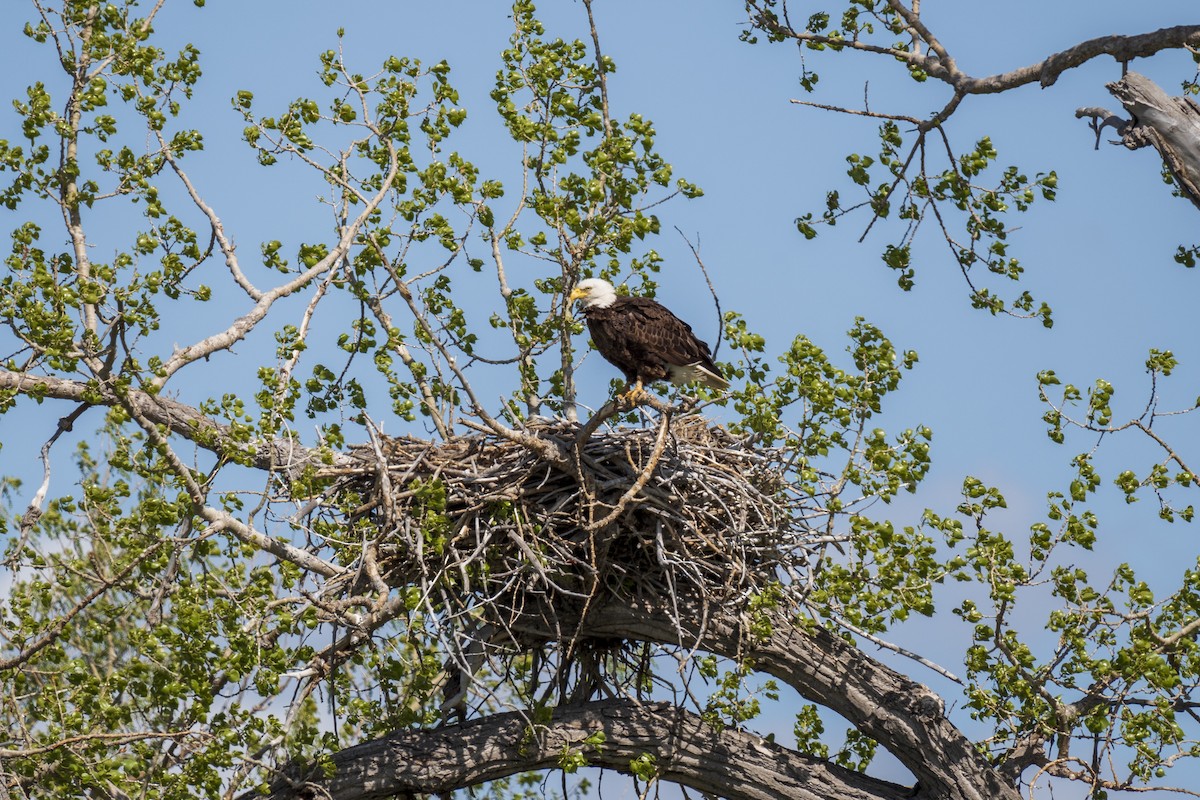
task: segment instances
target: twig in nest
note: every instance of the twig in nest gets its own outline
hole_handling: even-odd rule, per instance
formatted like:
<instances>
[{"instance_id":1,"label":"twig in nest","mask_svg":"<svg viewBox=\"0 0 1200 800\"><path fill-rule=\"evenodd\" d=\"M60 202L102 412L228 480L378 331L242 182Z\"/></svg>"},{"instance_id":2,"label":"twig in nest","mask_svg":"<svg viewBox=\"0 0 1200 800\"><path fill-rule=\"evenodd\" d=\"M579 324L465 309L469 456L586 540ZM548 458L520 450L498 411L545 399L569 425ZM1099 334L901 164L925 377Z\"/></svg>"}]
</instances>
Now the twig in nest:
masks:
<instances>
[{"instance_id":1,"label":"twig in nest","mask_svg":"<svg viewBox=\"0 0 1200 800\"><path fill-rule=\"evenodd\" d=\"M654 472L662 455L667 439L671 417L670 413L664 413L661 418L658 434L648 462L642 470L634 484L624 493L616 505L608 515L598 522L592 522L585 526L585 530L590 531L603 529L613 522L617 517L625 511L627 505L645 486Z\"/></svg>"}]
</instances>

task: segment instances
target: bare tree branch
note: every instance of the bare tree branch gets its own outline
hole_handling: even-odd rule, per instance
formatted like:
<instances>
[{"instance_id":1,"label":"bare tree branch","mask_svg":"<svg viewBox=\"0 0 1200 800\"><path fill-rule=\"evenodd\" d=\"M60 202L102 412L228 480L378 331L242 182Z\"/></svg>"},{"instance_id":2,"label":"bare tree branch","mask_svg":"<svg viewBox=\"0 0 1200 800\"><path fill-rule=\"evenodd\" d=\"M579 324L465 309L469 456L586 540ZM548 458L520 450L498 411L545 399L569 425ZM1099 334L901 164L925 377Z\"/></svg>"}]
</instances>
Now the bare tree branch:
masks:
<instances>
[{"instance_id":1,"label":"bare tree branch","mask_svg":"<svg viewBox=\"0 0 1200 800\"><path fill-rule=\"evenodd\" d=\"M234 450L245 450L246 445L237 441L228 427L218 423L192 406L161 396L135 390L128 390L128 401L150 421L164 426L206 450L223 456ZM0 369L0 389L32 396L87 402L95 397L95 388L87 383L50 376L40 376ZM258 442L249 458L251 465L259 469L280 471L291 476L298 474L304 467L326 457L321 453L285 439Z\"/></svg>"},{"instance_id":2,"label":"bare tree branch","mask_svg":"<svg viewBox=\"0 0 1200 800\"><path fill-rule=\"evenodd\" d=\"M998 93L1036 82L1044 88L1053 85L1064 71L1078 67L1095 58L1107 55L1120 62L1149 57L1163 50L1200 47L1200 25L1181 25L1136 35L1111 35L1088 40L1048 56L1041 61L1006 72L982 77L974 77L960 70L949 49L922 22L917 15L898 0L888 0L888 6L903 19L908 28L926 42L934 56L925 55L915 50L905 50L800 30L783 23L774 15L764 13L753 2L747 5L758 12L753 22L763 30L804 43L820 44L836 50L849 49L881 55L901 60L954 87L956 93L969 94Z\"/></svg>"},{"instance_id":3,"label":"bare tree branch","mask_svg":"<svg viewBox=\"0 0 1200 800\"><path fill-rule=\"evenodd\" d=\"M181 181L193 202L209 221L213 236L217 241L233 278L240 288L253 300L257 302L262 299L263 293L254 286L242 271L236 253L236 246L225 234L223 223L216 213L203 199L186 173L179 164L161 131L155 130L163 156Z\"/></svg>"}]
</instances>

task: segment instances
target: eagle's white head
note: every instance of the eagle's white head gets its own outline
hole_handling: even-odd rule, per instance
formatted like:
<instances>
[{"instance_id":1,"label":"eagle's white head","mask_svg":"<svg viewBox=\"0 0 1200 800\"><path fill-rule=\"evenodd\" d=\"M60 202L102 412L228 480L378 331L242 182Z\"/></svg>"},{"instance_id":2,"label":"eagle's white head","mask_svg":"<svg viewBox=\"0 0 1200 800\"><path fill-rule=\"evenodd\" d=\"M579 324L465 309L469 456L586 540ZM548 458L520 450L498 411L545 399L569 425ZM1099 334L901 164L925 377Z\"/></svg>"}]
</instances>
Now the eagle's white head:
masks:
<instances>
[{"instance_id":1,"label":"eagle's white head","mask_svg":"<svg viewBox=\"0 0 1200 800\"><path fill-rule=\"evenodd\" d=\"M581 280L569 296L570 303L579 300L584 308L606 308L612 305L617 299L617 295L613 286L607 281L596 278Z\"/></svg>"}]
</instances>

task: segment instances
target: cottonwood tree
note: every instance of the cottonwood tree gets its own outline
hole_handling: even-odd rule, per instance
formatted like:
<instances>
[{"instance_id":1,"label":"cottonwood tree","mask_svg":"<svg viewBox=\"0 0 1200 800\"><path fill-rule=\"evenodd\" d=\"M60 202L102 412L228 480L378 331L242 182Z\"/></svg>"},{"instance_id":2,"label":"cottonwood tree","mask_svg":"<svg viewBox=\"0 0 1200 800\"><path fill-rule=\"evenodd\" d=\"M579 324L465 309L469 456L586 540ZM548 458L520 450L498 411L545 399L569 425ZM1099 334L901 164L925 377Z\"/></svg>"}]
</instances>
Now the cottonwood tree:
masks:
<instances>
[{"instance_id":1,"label":"cottonwood tree","mask_svg":"<svg viewBox=\"0 0 1200 800\"><path fill-rule=\"evenodd\" d=\"M1088 451L1073 460L1079 475L1024 537L989 528L1001 491L968 477L960 506L906 527L879 517L872 504L915 489L929 468L929 429L883 430L878 415L914 360L865 320L852 327L844 361L799 335L777 360L735 312L722 320L737 389L727 397L652 398L645 417L618 403L579 415L575 376L582 330L563 300L583 275L619 276L653 292L660 203L700 194L657 152L653 124L609 101L610 61L585 0L589 37L571 42L548 36L530 3L514 3L511 46L500 54L493 103L509 135L518 181L486 176L453 143L465 116L448 67L395 56L367 71L337 44L320 56L312 95L263 111L249 89L231 89L247 142L263 166L313 178L331 226L291 249L269 231L235 230L205 198L216 175L189 169L205 141L185 113L202 70L194 47L168 54L153 38L163 3L32 2L26 34L45 46L47 72L14 101L21 132L0 143L4 203L17 214L0 289L5 345L0 411L58 416L58 428L41 449L38 487L4 479L7 590L1 608L0 791L6 797L376 797L444 793L481 784L495 797L586 793L588 783L564 777L588 765L632 775L645 792L667 782L725 797L1002 798L1053 779L1081 781L1093 794L1171 785L1168 768L1196 754L1197 573L1186 571L1177 593L1156 598L1127 566L1098 584L1070 556L1103 545L1088 499L1103 478ZM856 161L850 175L881 219L900 195L908 228L884 258L905 273L915 225L933 214L970 280L975 263L1017 279L1004 251L1003 213L1055 188L1051 173L1031 181L1012 169L991 190L975 184L995 156L983 142L960 158L940 126L965 97L1055 75L1097 52L1142 56L1200 42L1200 29L1079 46L1011 77L968 79L921 21L915 4L858 2L793 28L782 5L749 3L754 31L811 48L875 52L955 87L954 101L927 121L904 157L897 116L883 126L884 159ZM1076 431L1144 434L1162 451L1152 468L1114 476L1129 498L1151 495L1161 516L1189 520L1195 478L1154 400L1176 361L1160 351L1148 359L1151 399L1140 418L1114 421L1107 382L1084 393L1041 373L1050 437L1063 442ZM976 592L950 611L975 629L962 676L883 638L910 614L933 614L943 582L966 581ZM755 721L784 684L801 697L791 742L756 733ZM1027 604L1048 611L1049 649L1012 623ZM921 674L961 684L967 711L955 720ZM245 343L275 350L235 385L232 349ZM880 745L912 774L903 786L869 773ZM892 647L913 664L911 677L867 654L864 645ZM943 173L927 171L924 146L936 136L951 159ZM1039 313L1024 296L1006 306L978 289L974 301L990 309ZM69 479L57 448L85 426ZM378 432L384 415L412 423L403 437ZM960 212L968 239L953 236L946 208ZM845 720L845 736L825 735L833 713ZM876 163L891 181L870 189Z\"/></svg>"}]
</instances>

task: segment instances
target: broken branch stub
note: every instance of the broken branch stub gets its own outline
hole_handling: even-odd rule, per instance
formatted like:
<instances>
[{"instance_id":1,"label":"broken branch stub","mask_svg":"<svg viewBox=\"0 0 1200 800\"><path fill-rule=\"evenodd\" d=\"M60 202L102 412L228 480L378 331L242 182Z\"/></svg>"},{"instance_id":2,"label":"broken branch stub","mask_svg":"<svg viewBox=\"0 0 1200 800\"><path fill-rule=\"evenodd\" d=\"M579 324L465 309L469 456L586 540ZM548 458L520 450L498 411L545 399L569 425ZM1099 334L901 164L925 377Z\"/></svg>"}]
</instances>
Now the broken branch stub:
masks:
<instances>
[{"instance_id":1,"label":"broken branch stub","mask_svg":"<svg viewBox=\"0 0 1200 800\"><path fill-rule=\"evenodd\" d=\"M1183 195L1200 209L1200 105L1189 98L1170 96L1146 76L1130 71L1121 80L1107 84L1107 88L1122 104L1131 117L1127 122L1103 108L1081 108L1076 111L1076 117L1091 117L1098 136L1100 128L1109 125L1117 129L1121 136L1119 143L1130 149L1152 146L1158 151Z\"/></svg>"}]
</instances>

